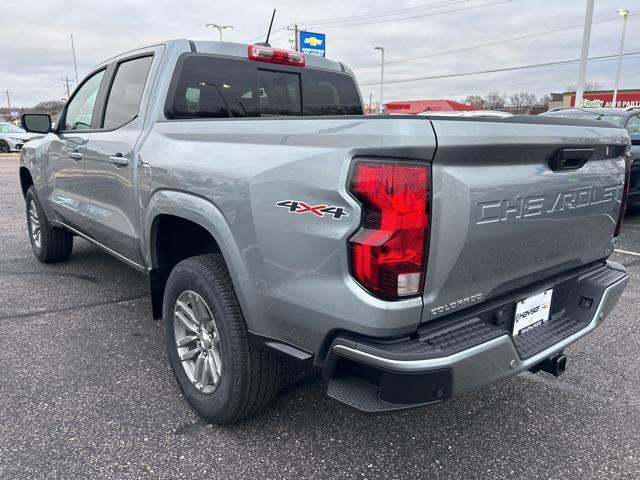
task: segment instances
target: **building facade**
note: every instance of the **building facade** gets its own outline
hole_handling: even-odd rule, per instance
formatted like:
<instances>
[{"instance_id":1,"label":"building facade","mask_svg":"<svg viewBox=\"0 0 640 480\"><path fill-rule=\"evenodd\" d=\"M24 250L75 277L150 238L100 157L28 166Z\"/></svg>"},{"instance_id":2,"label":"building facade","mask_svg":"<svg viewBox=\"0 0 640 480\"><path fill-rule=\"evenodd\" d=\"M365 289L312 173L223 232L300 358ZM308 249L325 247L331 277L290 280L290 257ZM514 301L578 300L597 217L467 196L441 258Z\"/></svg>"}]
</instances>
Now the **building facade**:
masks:
<instances>
[{"instance_id":1,"label":"building facade","mask_svg":"<svg viewBox=\"0 0 640 480\"><path fill-rule=\"evenodd\" d=\"M640 89L633 89L629 90L618 90L616 105L612 105L613 95L613 90L593 91L585 92L583 96L583 108L603 108L614 107L618 108L633 107L640 107ZM564 92L562 95L562 105L555 105L553 106L571 107L575 107L575 92Z\"/></svg>"}]
</instances>

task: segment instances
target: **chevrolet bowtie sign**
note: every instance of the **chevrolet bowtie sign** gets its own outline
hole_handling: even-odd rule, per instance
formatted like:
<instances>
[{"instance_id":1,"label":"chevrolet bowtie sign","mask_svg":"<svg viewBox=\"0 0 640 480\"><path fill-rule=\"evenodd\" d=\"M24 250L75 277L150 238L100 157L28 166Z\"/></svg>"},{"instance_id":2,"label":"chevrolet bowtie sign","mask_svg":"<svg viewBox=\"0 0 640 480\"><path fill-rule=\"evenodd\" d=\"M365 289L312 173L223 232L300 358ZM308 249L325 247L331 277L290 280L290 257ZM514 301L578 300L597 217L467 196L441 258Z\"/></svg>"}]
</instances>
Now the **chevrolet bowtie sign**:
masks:
<instances>
[{"instance_id":1,"label":"chevrolet bowtie sign","mask_svg":"<svg viewBox=\"0 0 640 480\"><path fill-rule=\"evenodd\" d=\"M325 57L325 34L316 33L303 31L300 31L299 34L300 47L300 51L305 54L314 55L318 56Z\"/></svg>"}]
</instances>

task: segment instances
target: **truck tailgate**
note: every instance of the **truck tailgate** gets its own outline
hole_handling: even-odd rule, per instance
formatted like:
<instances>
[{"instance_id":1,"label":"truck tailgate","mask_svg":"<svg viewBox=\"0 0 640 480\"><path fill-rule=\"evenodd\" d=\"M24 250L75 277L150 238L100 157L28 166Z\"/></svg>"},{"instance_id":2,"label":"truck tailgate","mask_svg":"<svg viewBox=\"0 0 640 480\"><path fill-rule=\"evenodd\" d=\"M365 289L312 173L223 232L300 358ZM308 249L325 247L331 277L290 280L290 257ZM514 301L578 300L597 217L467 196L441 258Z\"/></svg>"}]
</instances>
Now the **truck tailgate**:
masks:
<instances>
[{"instance_id":1,"label":"truck tailgate","mask_svg":"<svg viewBox=\"0 0 640 480\"><path fill-rule=\"evenodd\" d=\"M614 249L613 235L620 210L624 179L624 151L629 139L624 130L587 121L578 126L554 119L538 117L512 118L503 120L447 119L432 117L431 121L437 138L437 148L432 167L433 193L429 254L422 321L440 317L561 272L607 257ZM563 153L568 160L565 169L555 163ZM593 153L582 167L576 168L588 156L592 148Z\"/></svg>"}]
</instances>

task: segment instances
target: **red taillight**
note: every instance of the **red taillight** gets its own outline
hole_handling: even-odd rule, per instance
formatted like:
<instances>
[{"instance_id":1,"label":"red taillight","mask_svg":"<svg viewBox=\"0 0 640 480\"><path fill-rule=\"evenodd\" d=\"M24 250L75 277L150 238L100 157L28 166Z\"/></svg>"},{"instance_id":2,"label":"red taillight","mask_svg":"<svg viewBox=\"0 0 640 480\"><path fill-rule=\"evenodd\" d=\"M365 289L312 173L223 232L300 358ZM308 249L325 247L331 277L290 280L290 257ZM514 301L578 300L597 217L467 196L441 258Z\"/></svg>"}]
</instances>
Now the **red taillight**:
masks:
<instances>
[{"instance_id":1,"label":"red taillight","mask_svg":"<svg viewBox=\"0 0 640 480\"><path fill-rule=\"evenodd\" d=\"M396 298L419 294L422 290L426 268L427 245L429 225L430 166L400 162L372 161L357 161L353 170L349 192L362 204L362 226L350 240L352 274L359 283L375 295L385 298Z\"/></svg>"},{"instance_id":2,"label":"red taillight","mask_svg":"<svg viewBox=\"0 0 640 480\"><path fill-rule=\"evenodd\" d=\"M305 67L305 62L304 55L298 52L255 45L250 45L248 48L248 58L251 60L272 63Z\"/></svg>"},{"instance_id":3,"label":"red taillight","mask_svg":"<svg viewBox=\"0 0 640 480\"><path fill-rule=\"evenodd\" d=\"M617 237L621 234L624 222L624 218L626 210L628 199L628 195L630 187L631 163L631 159L628 154L625 157L625 178L622 197L621 202L620 214L615 228L614 237Z\"/></svg>"}]
</instances>

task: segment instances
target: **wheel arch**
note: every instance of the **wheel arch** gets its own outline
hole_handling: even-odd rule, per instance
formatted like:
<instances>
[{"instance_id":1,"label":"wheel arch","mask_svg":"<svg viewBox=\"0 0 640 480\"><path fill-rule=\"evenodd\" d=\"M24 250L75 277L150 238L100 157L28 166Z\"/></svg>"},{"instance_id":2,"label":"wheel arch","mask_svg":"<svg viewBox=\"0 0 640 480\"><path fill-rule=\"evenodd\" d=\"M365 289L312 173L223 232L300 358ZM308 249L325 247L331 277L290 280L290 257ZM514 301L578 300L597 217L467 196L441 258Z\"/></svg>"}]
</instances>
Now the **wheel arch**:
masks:
<instances>
[{"instance_id":1,"label":"wheel arch","mask_svg":"<svg viewBox=\"0 0 640 480\"><path fill-rule=\"evenodd\" d=\"M220 253L224 259L249 328L252 329L251 305L247 302L247 289L251 288L248 280L247 267L241 254L237 248L229 225L220 209L206 198L188 193L170 190L164 190L153 193L147 210L146 235L145 263L149 266L149 277L152 300L153 317L159 319L162 315L162 304L166 282L171 270L179 261L193 256L211 253Z\"/></svg>"},{"instance_id":2,"label":"wheel arch","mask_svg":"<svg viewBox=\"0 0 640 480\"><path fill-rule=\"evenodd\" d=\"M34 185L34 181L30 171L27 167L21 166L19 169L19 176L22 194L26 199L26 194L30 186Z\"/></svg>"}]
</instances>

